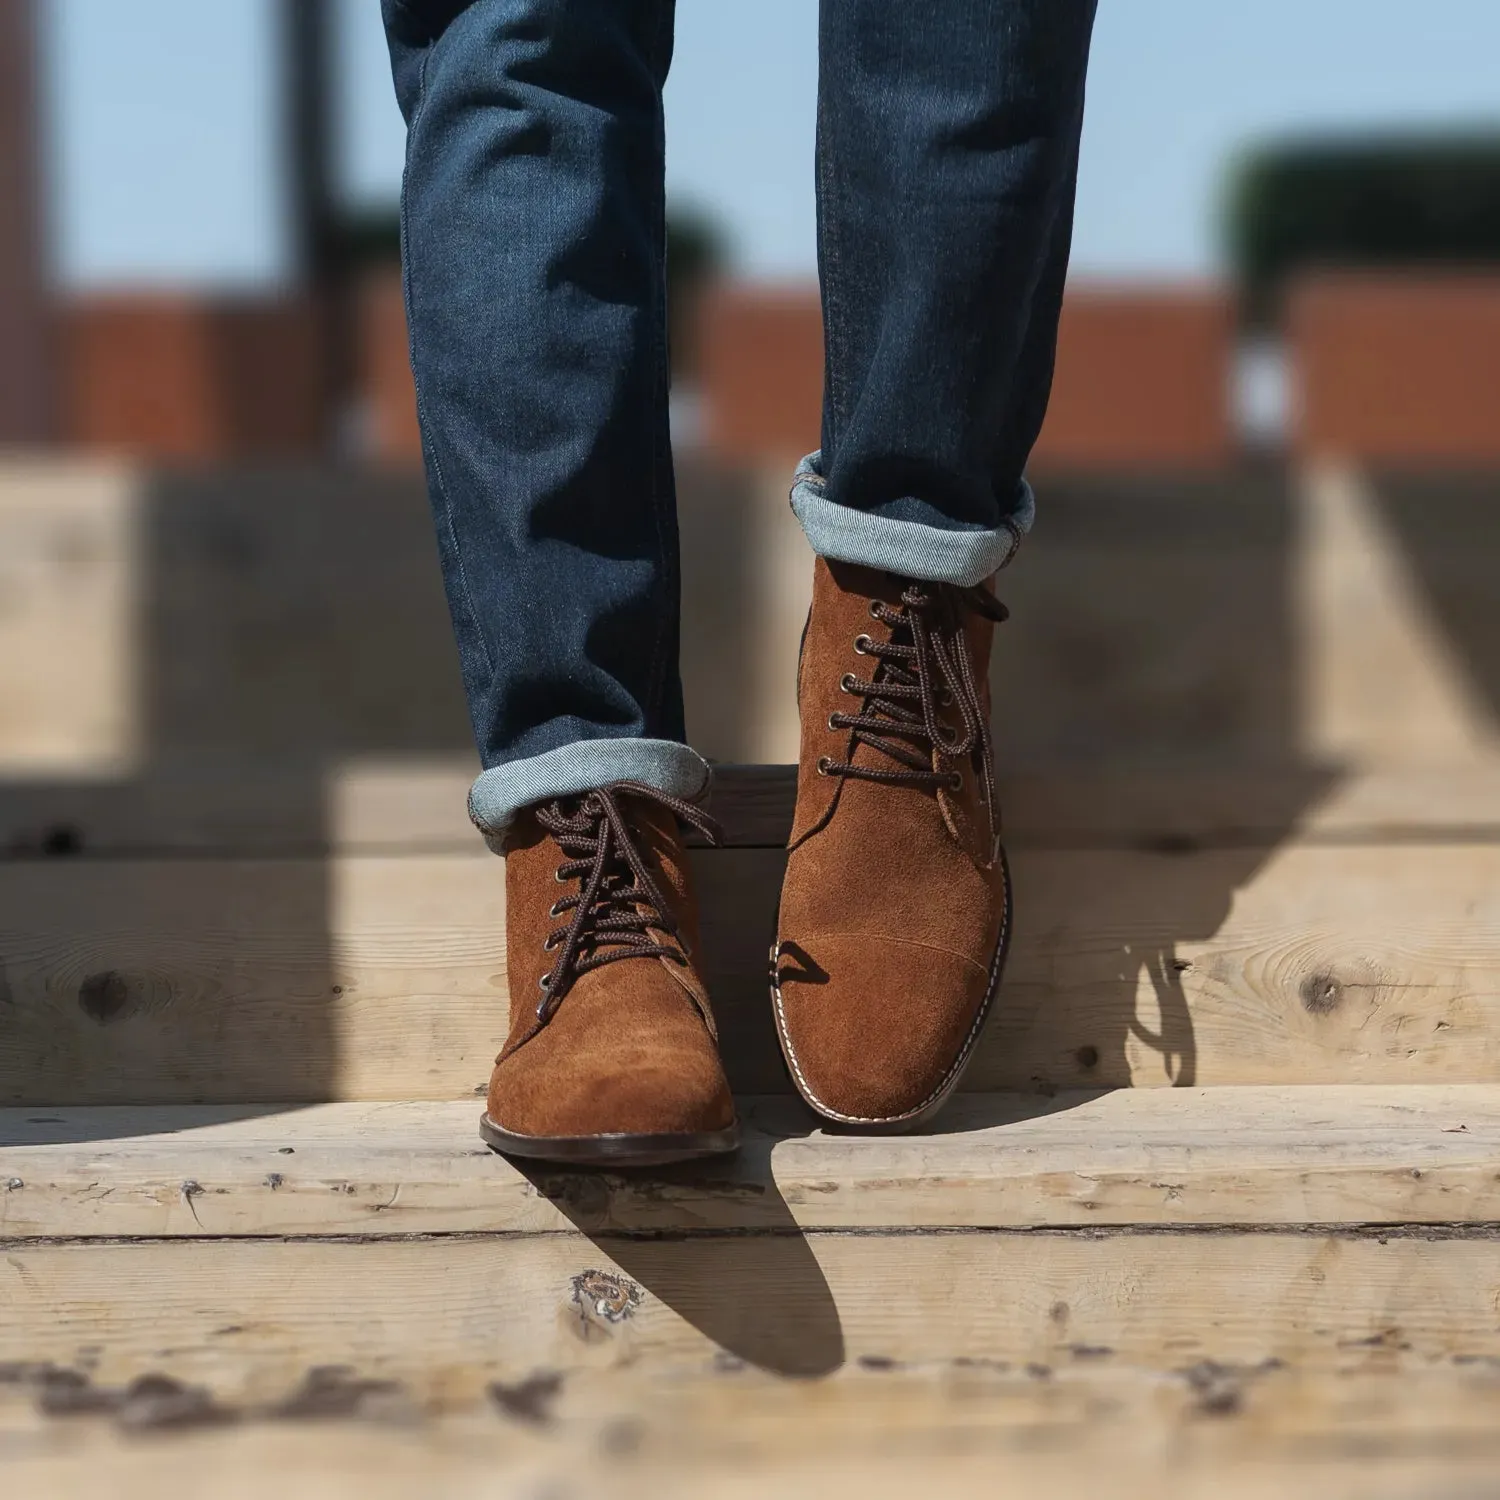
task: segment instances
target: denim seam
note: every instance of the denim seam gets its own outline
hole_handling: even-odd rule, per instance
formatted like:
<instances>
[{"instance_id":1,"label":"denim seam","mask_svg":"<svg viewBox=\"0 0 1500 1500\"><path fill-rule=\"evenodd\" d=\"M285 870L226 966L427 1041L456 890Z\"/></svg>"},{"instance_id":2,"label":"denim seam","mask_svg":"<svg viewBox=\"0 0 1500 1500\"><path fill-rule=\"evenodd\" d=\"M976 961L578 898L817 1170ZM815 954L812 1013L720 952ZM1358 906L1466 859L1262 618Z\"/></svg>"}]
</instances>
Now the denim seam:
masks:
<instances>
[{"instance_id":1,"label":"denim seam","mask_svg":"<svg viewBox=\"0 0 1500 1500\"><path fill-rule=\"evenodd\" d=\"M414 295L410 258L405 252L408 216L404 180L400 213L403 251L403 289L408 327L408 351L423 449L430 458L434 488L453 555L473 636L478 641L487 672L494 676L495 663L477 611L452 516L452 510L436 445L425 435L430 431L416 357L416 320L413 315ZM404 169L409 175L412 149L427 105L427 77L429 64L436 42L430 40L424 48L417 83L417 98L408 131Z\"/></svg>"},{"instance_id":2,"label":"denim seam","mask_svg":"<svg viewBox=\"0 0 1500 1500\"><path fill-rule=\"evenodd\" d=\"M841 415L840 382L848 364L847 343L843 330L838 273L841 263L837 240L833 199L836 192L832 162L834 154L826 139L832 127L825 125L817 154L818 238L822 269L820 280L825 342L825 379L824 414L827 419L827 438L835 437L835 427Z\"/></svg>"}]
</instances>

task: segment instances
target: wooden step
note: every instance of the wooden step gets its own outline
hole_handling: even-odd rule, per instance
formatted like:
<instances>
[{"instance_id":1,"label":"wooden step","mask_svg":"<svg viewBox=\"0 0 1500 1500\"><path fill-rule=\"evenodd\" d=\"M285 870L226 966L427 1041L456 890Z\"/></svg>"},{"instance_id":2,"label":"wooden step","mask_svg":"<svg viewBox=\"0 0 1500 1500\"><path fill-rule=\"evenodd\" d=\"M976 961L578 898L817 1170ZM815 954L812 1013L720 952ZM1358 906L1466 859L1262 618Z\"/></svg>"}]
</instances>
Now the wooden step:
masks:
<instances>
[{"instance_id":1,"label":"wooden step","mask_svg":"<svg viewBox=\"0 0 1500 1500\"><path fill-rule=\"evenodd\" d=\"M1046 481L1039 525L1001 589L1014 611L996 658L997 741L1012 764L1212 765L1227 761L1450 760L1500 744L1495 482L1428 476L1418 482L1326 470L1222 474L1194 480ZM468 753L471 744L420 478L340 469L154 472L119 465L10 462L0 466L0 775L96 777L128 790L132 777L200 756L283 757L313 765L358 755ZM810 588L811 556L786 503L787 474L726 472L690 459L679 478L684 598L683 668L690 730L702 751L722 760L785 760L797 753L793 671Z\"/></svg>"},{"instance_id":2,"label":"wooden step","mask_svg":"<svg viewBox=\"0 0 1500 1500\"><path fill-rule=\"evenodd\" d=\"M716 1351L775 1372L810 1374L890 1365L959 1368L967 1361L1173 1368L1203 1359L1329 1368L1378 1349L1419 1362L1498 1356L1500 1089L1471 1087L1129 1091L1077 1100L969 1099L958 1105L952 1134L899 1140L823 1138L778 1101L750 1105L748 1143L739 1161L637 1178L515 1168L477 1146L472 1106L333 1106L283 1114L191 1110L7 1112L0 1122L1 1361L72 1365L92 1353L103 1381L151 1371L214 1381L238 1398L298 1380L310 1363L345 1363L421 1385L424 1401L524 1369L630 1364L656 1373L713 1369Z\"/></svg>"},{"instance_id":3,"label":"wooden step","mask_svg":"<svg viewBox=\"0 0 1500 1500\"><path fill-rule=\"evenodd\" d=\"M646 1176L519 1169L480 1145L476 1102L339 1103L280 1109L269 1106L56 1107L0 1110L0 1237L8 1241L140 1237L352 1236L360 1239L465 1233L546 1234L572 1227L600 1233L843 1231L898 1226L904 1231L1109 1226L1157 1227L1500 1223L1500 1085L1258 1087L962 1096L940 1119L940 1134L887 1138L824 1134L808 1111L785 1096L742 1100L744 1145L722 1163Z\"/></svg>"},{"instance_id":4,"label":"wooden step","mask_svg":"<svg viewBox=\"0 0 1500 1500\"><path fill-rule=\"evenodd\" d=\"M628 1372L585 1373L556 1383L545 1374L506 1384L475 1410L456 1414L415 1413L404 1391L365 1390L350 1376L276 1406L255 1409L216 1407L172 1427L166 1421L194 1399L168 1396L121 1403L121 1416L50 1418L0 1392L0 1477L11 1494L75 1500L154 1500L166 1495L208 1500L362 1500L366 1497L534 1500L538 1495L760 1499L768 1494L813 1500L832 1495L907 1500L913 1494L965 1496L1016 1492L1058 1497L1120 1496L1124 1500L1388 1500L1490 1494L1499 1457L1494 1376L1472 1366L1418 1375L1363 1371L1326 1378L1282 1369L1145 1372L1123 1378L1088 1369L1008 1370L975 1365L942 1379L884 1368L834 1382L771 1382L744 1371L732 1380L632 1383ZM316 1417L321 1408L355 1415Z\"/></svg>"},{"instance_id":5,"label":"wooden step","mask_svg":"<svg viewBox=\"0 0 1500 1500\"><path fill-rule=\"evenodd\" d=\"M160 770L123 788L78 780L0 780L0 861L75 858L154 859L209 855L240 858L473 853L476 831L465 810L475 765L464 757L354 760L329 768L248 761L210 761ZM1214 848L1275 845L1286 839L1344 847L1386 843L1469 844L1500 839L1500 762L1499 758L1474 763L1347 768L1262 764L1164 770L1071 766L1046 772L1000 769L999 786L1008 849L1126 849L1179 854ZM796 773L794 765L719 765L709 803L730 848L782 848L791 829Z\"/></svg>"},{"instance_id":6,"label":"wooden step","mask_svg":"<svg viewBox=\"0 0 1500 1500\"><path fill-rule=\"evenodd\" d=\"M437 1493L536 1493L526 1484L635 1485L640 1493L726 1492L732 1474L800 1494L827 1483L972 1483L980 1466L1054 1489L1181 1479L1191 1494L1228 1468L1241 1493L1295 1494L1312 1456L1325 1493L1375 1494L1394 1477L1457 1480L1499 1461L1500 1087L1154 1090L959 1100L944 1135L891 1140L821 1136L783 1100L751 1101L740 1159L645 1176L519 1170L477 1146L473 1104L328 1105L296 1111L59 1109L0 1113L0 1480L66 1493L106 1462L120 1485L188 1484L203 1465L257 1463L301 1494L347 1464L379 1485L425 1462Z\"/></svg>"},{"instance_id":7,"label":"wooden step","mask_svg":"<svg viewBox=\"0 0 1500 1500\"><path fill-rule=\"evenodd\" d=\"M1489 771L1367 782L1308 803L1276 839L1264 830L1280 782L1245 781L1245 830L1235 830L1231 781L1204 804L1213 820L1192 833L1187 796L1152 835L1145 810L1167 803L1173 778L1116 782L1090 835L1085 794L1070 802L1062 779L1032 809L1030 831L1015 840L1016 935L998 1008L966 1083L977 1090L1181 1084L1484 1082L1500 1071L1500 852ZM463 848L406 846L301 857L127 854L0 861L0 1103L160 1103L472 1097L483 1086L506 1025L503 868L472 838ZM787 1089L769 1018L766 965L784 856L772 847L700 851L696 861L705 915L704 956L735 1087L753 1094ZM745 827L758 844L781 817L764 787ZM1055 834L1045 832L1047 807L1058 811Z\"/></svg>"},{"instance_id":8,"label":"wooden step","mask_svg":"<svg viewBox=\"0 0 1500 1500\"><path fill-rule=\"evenodd\" d=\"M347 1374L260 1408L212 1406L184 1420L197 1393L130 1399L94 1418L42 1416L19 1388L10 1402L0 1388L0 1480L11 1494L61 1500L150 1500L258 1500L270 1493L293 1500L437 1499L534 1500L537 1495L762 1499L767 1494L814 1500L831 1495L906 1500L913 1494L967 1496L1012 1492L1088 1500L1103 1493L1127 1500L1388 1500L1490 1494L1500 1454L1494 1374L1472 1365L1415 1374L1373 1369L1379 1355L1336 1377L1272 1368L1238 1369L1189 1366L1173 1373L1110 1374L1090 1367L1009 1370L977 1363L942 1377L881 1367L823 1383L777 1381L743 1370L730 1379L642 1382L619 1370L497 1383L496 1395L461 1413L421 1412L403 1390L365 1386Z\"/></svg>"}]
</instances>

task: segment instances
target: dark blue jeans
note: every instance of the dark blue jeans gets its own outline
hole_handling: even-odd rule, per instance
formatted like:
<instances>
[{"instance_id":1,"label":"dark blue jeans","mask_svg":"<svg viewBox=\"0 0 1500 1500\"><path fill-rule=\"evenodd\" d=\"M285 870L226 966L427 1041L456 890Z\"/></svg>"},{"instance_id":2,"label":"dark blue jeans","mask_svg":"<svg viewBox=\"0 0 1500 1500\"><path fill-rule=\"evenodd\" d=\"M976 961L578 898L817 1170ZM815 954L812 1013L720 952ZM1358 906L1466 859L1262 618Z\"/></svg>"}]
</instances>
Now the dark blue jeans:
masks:
<instances>
[{"instance_id":1,"label":"dark blue jeans","mask_svg":"<svg viewBox=\"0 0 1500 1500\"><path fill-rule=\"evenodd\" d=\"M426 465L445 580L483 769L469 800L477 824L498 838L517 806L629 776L690 797L704 789L708 768L686 744L678 658L679 566L667 409L662 90L672 52L673 0L382 0L398 96L409 130L402 218L406 292ZM799 468L791 502L816 553L928 580L974 583L1003 566L1031 522L1033 502L1022 471L1046 409L1070 239L1087 58L1096 0L821 0L816 183L827 359L821 449Z\"/></svg>"}]
</instances>

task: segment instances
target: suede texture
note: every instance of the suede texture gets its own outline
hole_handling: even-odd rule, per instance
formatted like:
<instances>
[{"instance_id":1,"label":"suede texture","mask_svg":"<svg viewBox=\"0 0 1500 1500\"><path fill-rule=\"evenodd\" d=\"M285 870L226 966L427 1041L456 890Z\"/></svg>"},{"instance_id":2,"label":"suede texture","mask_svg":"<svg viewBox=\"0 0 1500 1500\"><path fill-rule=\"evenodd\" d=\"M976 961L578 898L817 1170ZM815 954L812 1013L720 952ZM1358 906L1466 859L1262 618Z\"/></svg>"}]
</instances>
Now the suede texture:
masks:
<instances>
[{"instance_id":1,"label":"suede texture","mask_svg":"<svg viewBox=\"0 0 1500 1500\"><path fill-rule=\"evenodd\" d=\"M527 809L517 815L506 856L508 978L511 998L510 1033L492 1074L487 1109L491 1121L514 1135L571 1139L615 1134L654 1135L724 1130L734 1121L734 1106L720 1060L709 999L691 957L698 942L698 918L687 857L673 814L647 799L621 797L638 845L677 918L687 961L657 956L625 958L579 975L548 1022L539 1025L536 1010L554 953L544 947L550 933L567 926L568 916L552 917L553 903L580 890L578 881L558 882L557 873L568 857Z\"/></svg>"},{"instance_id":2,"label":"suede texture","mask_svg":"<svg viewBox=\"0 0 1500 1500\"><path fill-rule=\"evenodd\" d=\"M934 751L933 769L963 777L955 792L830 776L819 772L821 758L883 768L895 764L879 751L828 725L831 713L859 713L863 701L840 689L846 673L868 682L877 663L854 644L861 634L884 643L892 631L869 613L872 598L899 608L903 581L882 573L819 559L799 676L802 729L797 806L779 912L774 1004L781 1043L799 1090L819 1112L844 1123L888 1124L919 1114L933 1104L974 1042L994 980L1008 898L989 760L981 752L954 762ZM983 710L988 715L987 673L993 624L973 613L965 622L965 637ZM943 722L957 725L955 709L942 708Z\"/></svg>"}]
</instances>

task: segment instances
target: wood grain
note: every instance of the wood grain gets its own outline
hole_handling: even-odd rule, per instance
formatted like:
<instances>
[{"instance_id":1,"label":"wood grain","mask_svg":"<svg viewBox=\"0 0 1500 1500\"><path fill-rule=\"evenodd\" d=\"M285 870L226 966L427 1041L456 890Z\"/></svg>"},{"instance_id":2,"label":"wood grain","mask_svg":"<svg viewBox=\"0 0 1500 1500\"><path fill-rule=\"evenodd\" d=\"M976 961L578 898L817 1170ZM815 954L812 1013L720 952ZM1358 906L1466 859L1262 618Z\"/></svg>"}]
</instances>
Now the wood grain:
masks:
<instances>
[{"instance_id":1,"label":"wood grain","mask_svg":"<svg viewBox=\"0 0 1500 1500\"><path fill-rule=\"evenodd\" d=\"M107 1419L50 1419L0 1403L0 1473L14 1494L94 1500L104 1473L116 1500L155 1500L163 1494L224 1499L428 1496L530 1500L538 1494L638 1497L824 1497L832 1493L904 1500L913 1493L976 1495L995 1492L1153 1500L1165 1494L1185 1500L1357 1500L1489 1493L1497 1458L1494 1382L1480 1372L1403 1366L1398 1372L1328 1375L1289 1369L1229 1372L1206 1396L1184 1372L1101 1371L1076 1363L1046 1373L974 1368L940 1374L885 1369L818 1383L769 1380L746 1370L684 1382L632 1380L628 1371L564 1380L533 1421L486 1403L465 1411L413 1414L401 1395L368 1402L371 1415L314 1421L269 1417L174 1431L120 1431Z\"/></svg>"},{"instance_id":2,"label":"wood grain","mask_svg":"<svg viewBox=\"0 0 1500 1500\"><path fill-rule=\"evenodd\" d=\"M0 1261L0 1361L92 1362L96 1379L112 1385L149 1371L210 1384L231 1400L268 1399L295 1388L311 1366L345 1365L369 1377L399 1379L420 1399L474 1399L490 1379L516 1380L535 1370L623 1369L676 1381L702 1379L721 1355L778 1376L818 1377L868 1365L962 1369L970 1360L1058 1367L1091 1360L1166 1371L1207 1361L1244 1367L1275 1359L1303 1369L1380 1368L1398 1358L1433 1365L1500 1356L1500 1242L1486 1234L1412 1233L1010 1231L927 1233L740 1234L636 1239L601 1235L461 1236L380 1240L221 1240L8 1244Z\"/></svg>"},{"instance_id":3,"label":"wood grain","mask_svg":"<svg viewBox=\"0 0 1500 1500\"><path fill-rule=\"evenodd\" d=\"M313 1421L237 1407L227 1425L123 1431L109 1418L47 1418L0 1391L0 1473L14 1494L97 1497L102 1473L117 1500L154 1500L163 1493L228 1500L268 1494L319 1500L331 1496L533 1497L539 1493L643 1497L866 1495L900 1500L915 1492L968 1495L1015 1490L1050 1496L1124 1496L1126 1500L1367 1497L1487 1493L1497 1459L1495 1382L1479 1368L1422 1365L1385 1352L1392 1367L1327 1373L1291 1368L1228 1369L1206 1380L1190 1367L1163 1373L1073 1359L1057 1368L857 1369L828 1382L783 1381L744 1368L710 1371L691 1381L642 1380L627 1370L575 1373L538 1404L535 1419L486 1401L462 1410L414 1410L407 1392L374 1394L354 1416Z\"/></svg>"},{"instance_id":4,"label":"wood grain","mask_svg":"<svg viewBox=\"0 0 1500 1500\"><path fill-rule=\"evenodd\" d=\"M968 1095L953 1104L940 1135L887 1139L823 1135L799 1106L785 1097L742 1100L745 1142L735 1159L643 1179L518 1169L479 1146L473 1102L320 1105L300 1110L170 1107L0 1111L0 1239L96 1237L550 1233L577 1225L592 1233L695 1233L726 1230L925 1229L1135 1225L1500 1223L1500 1086L1419 1086L1125 1090L1104 1094Z\"/></svg>"},{"instance_id":5,"label":"wood grain","mask_svg":"<svg viewBox=\"0 0 1500 1500\"><path fill-rule=\"evenodd\" d=\"M140 495L130 473L111 465L12 460L0 464L0 778L39 777L124 779L136 771L145 752L141 624L142 591Z\"/></svg>"},{"instance_id":6,"label":"wood grain","mask_svg":"<svg viewBox=\"0 0 1500 1500\"><path fill-rule=\"evenodd\" d=\"M468 853L299 860L22 861L0 866L0 1104L466 1099L483 1086L505 1025L502 865L472 845ZM1016 853L1017 934L996 1013L965 1083L978 1090L1173 1084L1484 1082L1500 1076L1500 847L1490 844L1305 845L1294 840L1278 849L1210 849L1191 853L1028 849ZM703 961L715 999L730 1076L741 1093L786 1091L769 1016L765 972L783 857L777 850L706 852L697 862L704 915Z\"/></svg>"}]
</instances>

